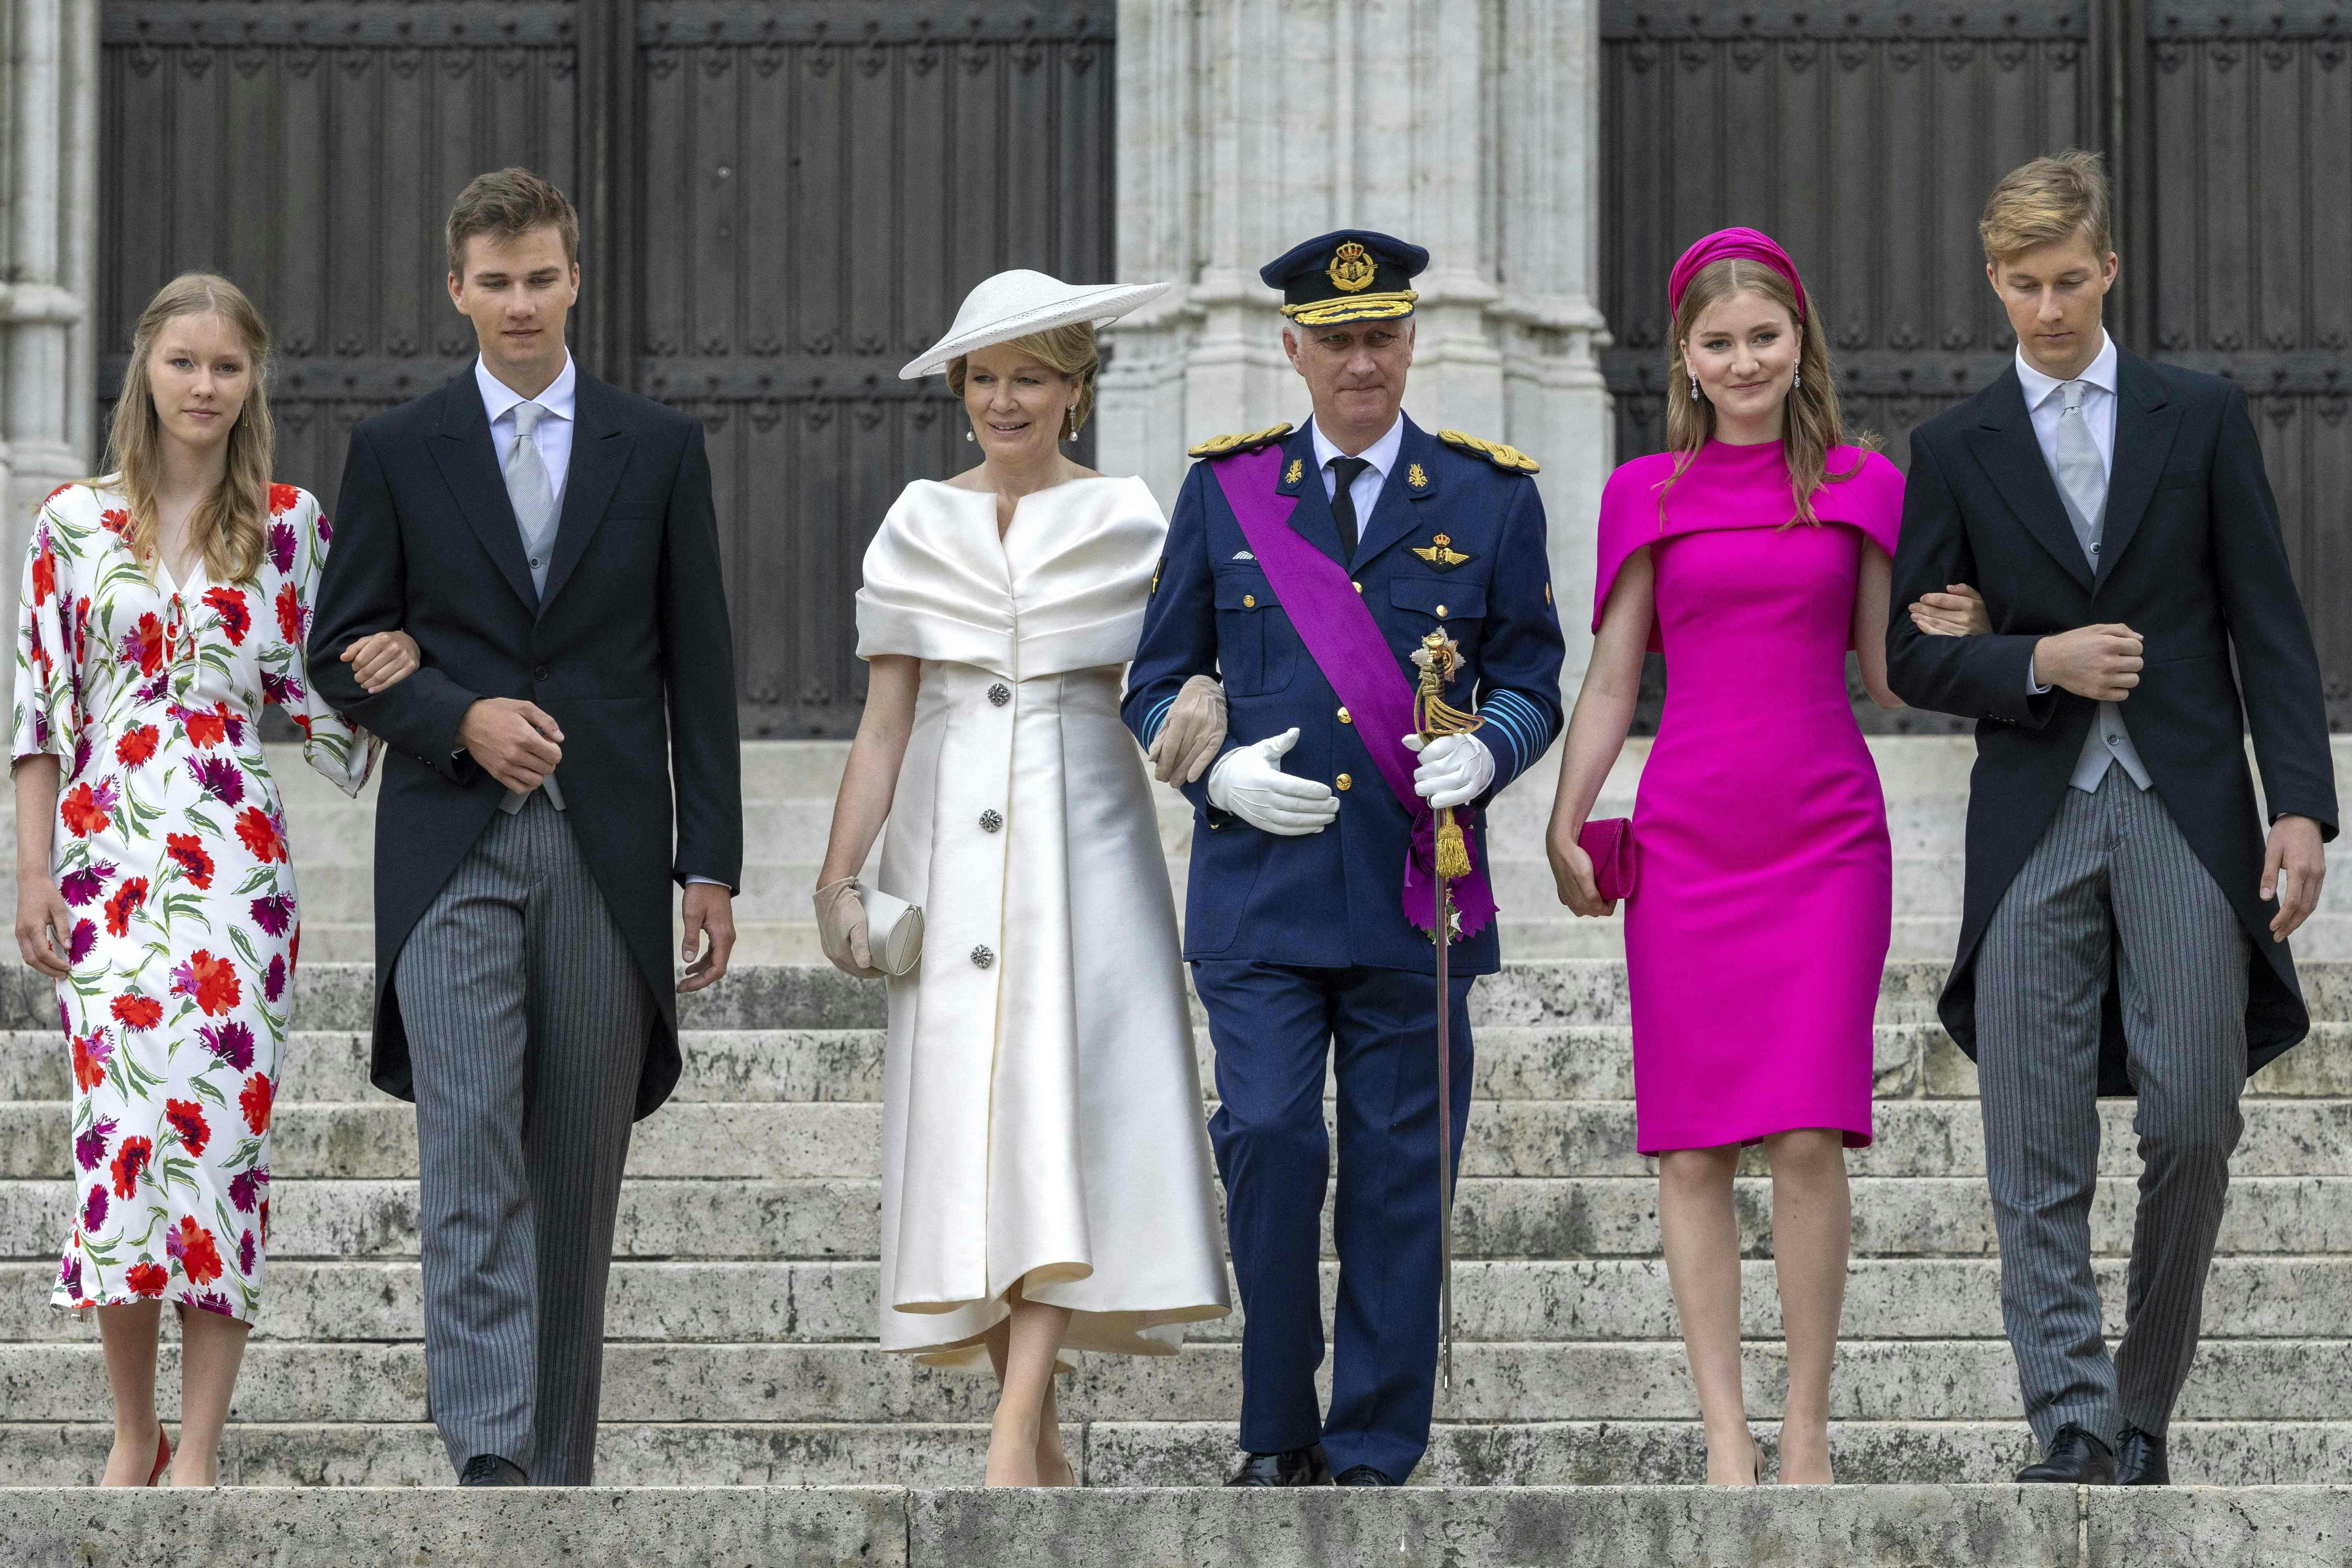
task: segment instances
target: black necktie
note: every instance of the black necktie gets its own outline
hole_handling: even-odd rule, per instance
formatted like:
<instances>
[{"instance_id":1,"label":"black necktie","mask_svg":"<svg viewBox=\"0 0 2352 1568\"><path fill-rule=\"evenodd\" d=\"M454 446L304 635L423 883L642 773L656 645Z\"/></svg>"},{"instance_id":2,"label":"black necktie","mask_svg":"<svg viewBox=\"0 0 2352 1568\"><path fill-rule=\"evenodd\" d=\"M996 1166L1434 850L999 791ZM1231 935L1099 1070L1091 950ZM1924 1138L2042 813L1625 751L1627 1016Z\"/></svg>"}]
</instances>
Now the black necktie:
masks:
<instances>
[{"instance_id":1,"label":"black necktie","mask_svg":"<svg viewBox=\"0 0 2352 1568\"><path fill-rule=\"evenodd\" d=\"M1328 465L1337 479L1331 500L1332 509L1342 543L1344 558L1351 560L1358 547L1360 529L1352 492L1353 481L1371 466L1369 460L1359 458L1339 457L1332 459Z\"/></svg>"}]
</instances>

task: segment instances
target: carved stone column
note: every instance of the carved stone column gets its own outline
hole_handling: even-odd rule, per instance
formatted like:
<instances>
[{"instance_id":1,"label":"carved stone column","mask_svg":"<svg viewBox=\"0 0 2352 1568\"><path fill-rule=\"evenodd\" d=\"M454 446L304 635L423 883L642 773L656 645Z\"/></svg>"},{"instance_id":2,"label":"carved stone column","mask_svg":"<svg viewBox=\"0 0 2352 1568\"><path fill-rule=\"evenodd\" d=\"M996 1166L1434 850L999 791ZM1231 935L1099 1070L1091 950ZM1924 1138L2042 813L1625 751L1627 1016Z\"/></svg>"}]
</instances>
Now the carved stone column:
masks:
<instances>
[{"instance_id":1,"label":"carved stone column","mask_svg":"<svg viewBox=\"0 0 2352 1568\"><path fill-rule=\"evenodd\" d=\"M1101 389L1098 463L1109 473L1137 472L1171 505L1185 468L1184 447L1209 436L1307 417L1306 390L1282 356L1276 295L1257 281L1256 268L1304 237L1351 224L1391 233L1428 247L1407 409L1424 427L1454 426L1518 446L1540 460L1558 602L1570 634L1569 700L1583 669L1597 498L1612 462L1610 410L1596 356L1607 335L1595 303L1599 44L1596 0L1121 0L1118 23L1118 268L1120 280L1177 279L1183 287L1115 328Z\"/></svg>"},{"instance_id":2,"label":"carved stone column","mask_svg":"<svg viewBox=\"0 0 2352 1568\"><path fill-rule=\"evenodd\" d=\"M93 449L95 358L88 321L96 277L99 0L5 0L5 67L0 79L0 504L5 504L5 576L12 596L34 509L57 484L89 475L97 458Z\"/></svg>"}]
</instances>

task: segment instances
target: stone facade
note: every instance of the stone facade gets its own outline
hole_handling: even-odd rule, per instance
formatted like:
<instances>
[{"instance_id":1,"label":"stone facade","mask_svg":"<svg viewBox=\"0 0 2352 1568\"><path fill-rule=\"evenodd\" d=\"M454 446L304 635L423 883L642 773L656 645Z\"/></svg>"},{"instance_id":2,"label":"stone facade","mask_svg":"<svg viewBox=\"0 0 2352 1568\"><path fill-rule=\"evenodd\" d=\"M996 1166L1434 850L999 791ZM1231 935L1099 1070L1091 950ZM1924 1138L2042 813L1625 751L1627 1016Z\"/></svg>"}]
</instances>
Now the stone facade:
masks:
<instances>
[{"instance_id":1,"label":"stone facade","mask_svg":"<svg viewBox=\"0 0 2352 1568\"><path fill-rule=\"evenodd\" d=\"M99 0L9 0L0 12L5 47L0 60L0 504L5 505L7 579L13 584L35 507L58 484L87 475L95 459L94 402L95 353L89 328L96 273Z\"/></svg>"},{"instance_id":2,"label":"stone facade","mask_svg":"<svg viewBox=\"0 0 2352 1568\"><path fill-rule=\"evenodd\" d=\"M1256 268L1305 237L1351 224L1391 233L1428 247L1408 409L1425 427L1452 426L1514 444L1540 459L1557 595L1570 637L1567 692L1581 679L1599 490L1612 465L1610 408L1596 357L1607 336L1595 296L1599 41L1592 0L1126 0L1118 16L1118 251L1121 279L1177 279L1183 287L1118 325L1101 385L1098 460L1107 471L1140 473L1167 503L1183 477L1185 447L1211 435L1306 419L1304 389L1282 355L1276 295L1258 282Z\"/></svg>"}]
</instances>

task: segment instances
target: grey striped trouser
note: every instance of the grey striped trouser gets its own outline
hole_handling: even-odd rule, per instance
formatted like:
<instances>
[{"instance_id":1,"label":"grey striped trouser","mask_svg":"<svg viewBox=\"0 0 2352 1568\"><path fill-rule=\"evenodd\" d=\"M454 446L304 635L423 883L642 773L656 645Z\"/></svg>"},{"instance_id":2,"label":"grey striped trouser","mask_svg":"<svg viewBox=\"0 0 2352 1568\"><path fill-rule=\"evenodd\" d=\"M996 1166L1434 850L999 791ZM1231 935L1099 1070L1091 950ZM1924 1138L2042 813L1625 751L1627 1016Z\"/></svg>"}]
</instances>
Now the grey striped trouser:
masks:
<instances>
[{"instance_id":1,"label":"grey striped trouser","mask_svg":"<svg viewBox=\"0 0 2352 1568\"><path fill-rule=\"evenodd\" d=\"M509 1458L540 1485L587 1485L593 1476L602 1367L604 1300L617 1203L640 1070L654 1016L651 996L562 815L535 794L516 815L497 814L408 937L395 971L397 995L410 1044L417 1105L426 1356L430 1405L454 1468L483 1453Z\"/></svg>"},{"instance_id":2,"label":"grey striped trouser","mask_svg":"<svg viewBox=\"0 0 2352 1568\"><path fill-rule=\"evenodd\" d=\"M2242 1132L2250 947L2232 909L2153 790L2141 791L2116 766L2092 795L2073 788L1994 912L1977 963L1978 1059L1988 1171L2000 1253L2003 1321L2016 1356L2028 1420L2043 1447L2068 1421L2111 1443L2120 1421L2161 1437L2197 1349L2203 1289L2225 1200L2229 1160ZM2118 983L2142 1164L2123 1337L2111 1363L2091 1265L2090 1223L2101 1142L2096 1096L2102 1003L2111 970Z\"/></svg>"}]
</instances>

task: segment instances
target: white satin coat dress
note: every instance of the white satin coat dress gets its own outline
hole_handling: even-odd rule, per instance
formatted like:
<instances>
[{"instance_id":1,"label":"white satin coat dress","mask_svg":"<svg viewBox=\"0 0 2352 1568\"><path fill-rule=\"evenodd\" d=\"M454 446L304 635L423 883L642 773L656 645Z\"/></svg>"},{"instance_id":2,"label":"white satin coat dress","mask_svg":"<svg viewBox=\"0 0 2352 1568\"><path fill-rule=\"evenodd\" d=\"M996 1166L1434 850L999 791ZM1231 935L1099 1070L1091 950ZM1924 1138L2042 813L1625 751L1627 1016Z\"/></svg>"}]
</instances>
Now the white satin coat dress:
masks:
<instances>
[{"instance_id":1,"label":"white satin coat dress","mask_svg":"<svg viewBox=\"0 0 2352 1568\"><path fill-rule=\"evenodd\" d=\"M925 909L922 963L889 984L883 1171L880 1343L937 1364L987 1364L978 1337L1006 1317L1008 1290L1073 1310L1065 1348L1139 1354L1175 1354L1185 1323L1221 1317L1230 1309L1173 904L1142 757L1118 715L1125 663L1131 658L1168 525L1141 480L1095 477L1024 497L1000 541L994 495L926 480L908 485L867 550L857 605L860 658L905 654L923 661L915 719L888 821L877 886Z\"/></svg>"}]
</instances>

